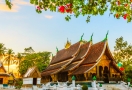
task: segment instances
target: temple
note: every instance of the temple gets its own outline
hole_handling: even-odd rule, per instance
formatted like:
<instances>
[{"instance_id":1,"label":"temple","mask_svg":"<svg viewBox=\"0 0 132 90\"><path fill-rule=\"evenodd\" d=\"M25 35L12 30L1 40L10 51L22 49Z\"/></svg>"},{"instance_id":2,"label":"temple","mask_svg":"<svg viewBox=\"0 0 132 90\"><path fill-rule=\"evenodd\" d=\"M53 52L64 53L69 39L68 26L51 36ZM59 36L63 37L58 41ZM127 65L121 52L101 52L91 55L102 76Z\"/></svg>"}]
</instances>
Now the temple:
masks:
<instances>
[{"instance_id":1,"label":"temple","mask_svg":"<svg viewBox=\"0 0 132 90\"><path fill-rule=\"evenodd\" d=\"M9 75L6 71L4 66L3 65L3 64L0 60L0 84L7 84L8 83Z\"/></svg>"},{"instance_id":2,"label":"temple","mask_svg":"<svg viewBox=\"0 0 132 90\"><path fill-rule=\"evenodd\" d=\"M42 79L42 83L47 82L53 81L54 82L58 81L60 82L71 81L73 74L76 78L76 81L90 81L93 79L91 78L95 76L97 77L97 81L103 81L104 83L108 83L111 81L118 81L122 79L123 72L117 67L116 62L113 57L112 54L109 49L107 38L107 34L105 39L97 43L93 44L92 41L92 37L91 35L91 39L87 42L84 43L82 40L82 36L80 41L72 45L67 40L68 44L65 45L66 48L57 51L57 53L52 59L48 67L41 73Z\"/></svg>"}]
</instances>

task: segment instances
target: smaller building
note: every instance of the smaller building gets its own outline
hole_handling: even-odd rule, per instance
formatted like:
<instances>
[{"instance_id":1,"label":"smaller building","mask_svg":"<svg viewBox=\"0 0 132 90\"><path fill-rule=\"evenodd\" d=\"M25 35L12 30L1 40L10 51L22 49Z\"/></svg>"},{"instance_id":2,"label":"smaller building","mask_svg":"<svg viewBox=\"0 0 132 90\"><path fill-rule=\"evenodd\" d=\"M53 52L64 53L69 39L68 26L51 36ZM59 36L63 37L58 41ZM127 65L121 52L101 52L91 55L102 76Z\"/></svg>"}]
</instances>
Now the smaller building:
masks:
<instances>
[{"instance_id":1,"label":"smaller building","mask_svg":"<svg viewBox=\"0 0 132 90\"><path fill-rule=\"evenodd\" d=\"M5 67L4 67L2 62L0 60L0 84L8 84L9 74L6 72Z\"/></svg>"},{"instance_id":2,"label":"smaller building","mask_svg":"<svg viewBox=\"0 0 132 90\"><path fill-rule=\"evenodd\" d=\"M38 85L36 86L40 85L41 79L41 75L37 67L31 67L31 69L30 67L24 75L23 78L23 87L32 87L34 85Z\"/></svg>"}]
</instances>

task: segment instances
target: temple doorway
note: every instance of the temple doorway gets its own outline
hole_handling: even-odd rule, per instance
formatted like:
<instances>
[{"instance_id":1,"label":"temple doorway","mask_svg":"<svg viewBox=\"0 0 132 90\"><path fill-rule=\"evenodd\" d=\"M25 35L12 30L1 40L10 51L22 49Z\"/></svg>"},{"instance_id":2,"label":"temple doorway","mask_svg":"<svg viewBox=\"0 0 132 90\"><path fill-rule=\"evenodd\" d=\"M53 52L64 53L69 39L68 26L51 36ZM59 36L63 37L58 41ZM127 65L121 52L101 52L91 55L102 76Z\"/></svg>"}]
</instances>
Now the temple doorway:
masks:
<instances>
[{"instance_id":1,"label":"temple doorway","mask_svg":"<svg viewBox=\"0 0 132 90\"><path fill-rule=\"evenodd\" d=\"M102 77L103 72L102 74L103 68L102 66L99 66L99 77Z\"/></svg>"},{"instance_id":2,"label":"temple doorway","mask_svg":"<svg viewBox=\"0 0 132 90\"><path fill-rule=\"evenodd\" d=\"M33 85L37 85L37 78L33 78Z\"/></svg>"},{"instance_id":3,"label":"temple doorway","mask_svg":"<svg viewBox=\"0 0 132 90\"><path fill-rule=\"evenodd\" d=\"M64 82L68 81L68 72L60 72L58 75L58 81L60 82Z\"/></svg>"},{"instance_id":4,"label":"temple doorway","mask_svg":"<svg viewBox=\"0 0 132 90\"><path fill-rule=\"evenodd\" d=\"M0 78L0 84L3 84L3 78Z\"/></svg>"},{"instance_id":5,"label":"temple doorway","mask_svg":"<svg viewBox=\"0 0 132 90\"><path fill-rule=\"evenodd\" d=\"M109 83L109 71L107 66L105 66L104 69L103 73L104 79L104 83Z\"/></svg>"}]
</instances>

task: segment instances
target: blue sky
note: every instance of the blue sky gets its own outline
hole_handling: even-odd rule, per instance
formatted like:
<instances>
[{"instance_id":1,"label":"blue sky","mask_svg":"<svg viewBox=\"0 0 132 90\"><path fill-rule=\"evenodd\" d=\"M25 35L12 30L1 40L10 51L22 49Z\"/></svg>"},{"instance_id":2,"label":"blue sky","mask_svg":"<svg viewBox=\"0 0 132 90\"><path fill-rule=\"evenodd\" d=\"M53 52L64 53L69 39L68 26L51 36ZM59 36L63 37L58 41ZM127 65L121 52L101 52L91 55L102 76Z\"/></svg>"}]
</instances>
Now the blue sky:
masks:
<instances>
[{"instance_id":1,"label":"blue sky","mask_svg":"<svg viewBox=\"0 0 132 90\"><path fill-rule=\"evenodd\" d=\"M70 39L72 44L79 41L82 34L84 33L84 35L83 39L85 40L89 40L92 33L94 33L93 38L93 43L96 43L104 39L105 36L107 32L108 29L109 31L108 40L111 51L113 51L114 50L115 40L121 36L123 36L124 40L128 41L129 45L132 41L132 38L131 40L132 34L132 23L127 23L127 21L123 19L122 18L118 20L113 18L112 14L109 18L109 13L107 12L102 16L92 16L91 19L91 23L85 23L86 17L80 16L80 17L76 19L77 18L72 17L71 21L67 22L64 18L65 18L66 14L56 13L47 11L46 13L44 10L42 14L37 14L35 11L35 7L27 2L23 0L16 0L12 1L14 2L13 8L12 10L8 10L8 9L1 0L0 1L0 29L0 43L4 43L7 48L10 48L14 50L14 52L23 52L25 47L26 48L31 46L36 52L41 51L49 51L54 53L55 55L56 51L56 47L57 45L58 49L63 49L67 39L68 37L69 41Z\"/></svg>"}]
</instances>

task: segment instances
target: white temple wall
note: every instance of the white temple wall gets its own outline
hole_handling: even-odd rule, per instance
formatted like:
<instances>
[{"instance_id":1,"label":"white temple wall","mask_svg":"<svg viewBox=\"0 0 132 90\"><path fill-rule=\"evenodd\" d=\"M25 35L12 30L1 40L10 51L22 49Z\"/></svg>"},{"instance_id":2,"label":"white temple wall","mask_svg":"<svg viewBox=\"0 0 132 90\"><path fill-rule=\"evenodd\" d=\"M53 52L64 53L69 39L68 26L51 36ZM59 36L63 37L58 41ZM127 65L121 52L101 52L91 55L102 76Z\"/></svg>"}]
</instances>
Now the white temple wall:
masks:
<instances>
[{"instance_id":1,"label":"white temple wall","mask_svg":"<svg viewBox=\"0 0 132 90\"><path fill-rule=\"evenodd\" d=\"M23 78L23 84L33 84L33 78Z\"/></svg>"},{"instance_id":2,"label":"white temple wall","mask_svg":"<svg viewBox=\"0 0 132 90\"><path fill-rule=\"evenodd\" d=\"M37 84L41 84L41 78L37 78Z\"/></svg>"}]
</instances>

